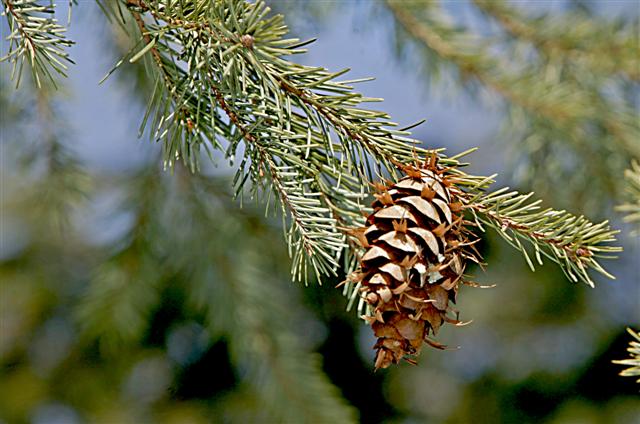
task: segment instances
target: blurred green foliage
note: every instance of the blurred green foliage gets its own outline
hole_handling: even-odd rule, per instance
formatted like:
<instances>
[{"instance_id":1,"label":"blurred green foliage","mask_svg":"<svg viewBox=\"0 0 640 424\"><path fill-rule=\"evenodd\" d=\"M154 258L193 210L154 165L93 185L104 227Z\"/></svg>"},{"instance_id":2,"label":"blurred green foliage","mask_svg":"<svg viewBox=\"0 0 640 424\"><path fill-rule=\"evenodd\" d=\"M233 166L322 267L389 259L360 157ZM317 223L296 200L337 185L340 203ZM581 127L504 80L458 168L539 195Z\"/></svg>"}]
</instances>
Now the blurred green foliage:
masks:
<instances>
[{"instance_id":1,"label":"blurred green foliage","mask_svg":"<svg viewBox=\"0 0 640 424\"><path fill-rule=\"evenodd\" d=\"M550 3L539 7L500 0L473 0L455 10L453 2L422 0L408 2L384 0L385 7L394 17L397 44L400 51L410 50L422 65L426 82L437 86L447 82L488 98L497 99L504 113L504 133L501 138L511 157L511 165L515 172L514 183L529 187L558 206L571 209L577 203L589 215L606 213L622 195L625 186L619 182L632 159L640 157L640 127L637 110L640 75L640 22L637 11L614 18L602 17L608 6L597 2L566 2L549 11ZM632 11L633 3L620 3Z\"/></svg>"}]
</instances>

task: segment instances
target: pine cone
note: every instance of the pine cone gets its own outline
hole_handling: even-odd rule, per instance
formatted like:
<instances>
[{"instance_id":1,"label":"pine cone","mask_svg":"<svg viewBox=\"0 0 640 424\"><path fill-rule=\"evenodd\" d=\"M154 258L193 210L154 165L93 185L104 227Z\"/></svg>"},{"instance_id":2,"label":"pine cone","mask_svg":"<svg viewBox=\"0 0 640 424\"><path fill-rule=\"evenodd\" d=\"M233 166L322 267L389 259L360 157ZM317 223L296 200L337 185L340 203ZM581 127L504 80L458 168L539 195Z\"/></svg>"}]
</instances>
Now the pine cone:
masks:
<instances>
[{"instance_id":1,"label":"pine cone","mask_svg":"<svg viewBox=\"0 0 640 424\"><path fill-rule=\"evenodd\" d=\"M415 363L409 356L418 354L424 341L437 348L445 347L427 338L431 333L435 334L444 322L460 323L447 313L451 311L450 302L455 302L457 292L464 273L466 259L477 260L475 256L463 250L464 246L472 245L464 238L467 233L462 216L457 213L463 208L457 197L458 191L445 175L445 171L432 159L423 166L406 166L402 168L407 176L390 186L379 185L373 207L374 212L367 218L367 227L353 231L362 246L367 249L360 261L360 267L351 277L352 281L361 282L361 294L370 307L371 315L364 317L371 325L378 340L374 347L377 351L374 368L384 368L403 359Z\"/></svg>"}]
</instances>

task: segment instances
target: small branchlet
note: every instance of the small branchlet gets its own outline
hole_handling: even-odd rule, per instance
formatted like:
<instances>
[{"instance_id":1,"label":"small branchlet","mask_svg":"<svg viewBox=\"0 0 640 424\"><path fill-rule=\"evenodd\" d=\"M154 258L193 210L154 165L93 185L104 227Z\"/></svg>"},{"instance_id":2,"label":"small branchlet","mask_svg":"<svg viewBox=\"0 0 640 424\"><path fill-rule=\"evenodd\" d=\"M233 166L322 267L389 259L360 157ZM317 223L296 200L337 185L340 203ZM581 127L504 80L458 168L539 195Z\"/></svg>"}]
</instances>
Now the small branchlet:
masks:
<instances>
[{"instance_id":1,"label":"small branchlet","mask_svg":"<svg viewBox=\"0 0 640 424\"><path fill-rule=\"evenodd\" d=\"M619 231L611 229L607 221L595 224L582 216L576 216L567 212L540 208L541 201L529 201L533 193L523 194L503 188L487 195L467 198L466 207L473 216L477 226L483 230L485 225L493 229L514 248L521 252L530 268L535 271L535 263L543 265L543 257L556 263L572 282L583 282L593 287L594 283L588 272L592 269L610 278L615 278L603 268L598 261L602 259L613 258L612 254L623 250L608 244L615 241L615 236Z\"/></svg>"},{"instance_id":2,"label":"small branchlet","mask_svg":"<svg viewBox=\"0 0 640 424\"><path fill-rule=\"evenodd\" d=\"M621 360L614 360L613 363L627 366L627 368L620 372L620 376L631 377L638 377L637 383L640 383L640 333L628 328L627 331L631 335L632 339L629 343L627 350L629 354L629 358Z\"/></svg>"},{"instance_id":3,"label":"small branchlet","mask_svg":"<svg viewBox=\"0 0 640 424\"><path fill-rule=\"evenodd\" d=\"M617 207L617 210L625 214L624 221L636 226L631 235L640 235L640 162L634 160L629 169L625 171L626 188L627 202L624 204Z\"/></svg>"},{"instance_id":4,"label":"small branchlet","mask_svg":"<svg viewBox=\"0 0 640 424\"><path fill-rule=\"evenodd\" d=\"M56 86L54 72L66 77L67 64L73 63L66 49L74 43L65 37L66 27L59 24L54 14L55 2L36 0L25 0L21 1L9 0L3 0L4 14L6 16L10 32L7 38L9 42L8 52L0 61L10 61L12 65L11 79L15 81L16 87L20 84L22 73L25 63L29 66L35 83L38 88L42 87L45 80Z\"/></svg>"}]
</instances>

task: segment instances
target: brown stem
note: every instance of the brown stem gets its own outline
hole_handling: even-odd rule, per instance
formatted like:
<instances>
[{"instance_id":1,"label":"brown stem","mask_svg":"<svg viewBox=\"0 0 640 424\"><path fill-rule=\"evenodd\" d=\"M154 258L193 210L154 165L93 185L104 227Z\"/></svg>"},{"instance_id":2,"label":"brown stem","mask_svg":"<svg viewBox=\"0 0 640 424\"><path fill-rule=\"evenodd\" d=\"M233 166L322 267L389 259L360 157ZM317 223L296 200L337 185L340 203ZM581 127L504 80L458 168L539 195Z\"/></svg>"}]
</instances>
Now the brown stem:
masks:
<instances>
[{"instance_id":1,"label":"brown stem","mask_svg":"<svg viewBox=\"0 0 640 424\"><path fill-rule=\"evenodd\" d=\"M206 28L220 40L226 42L233 42L233 40L214 31L207 23L189 22L182 20L168 17L157 11L151 8L142 0L127 0L127 5L137 8L144 12L148 12L157 20L163 21L170 25L173 25L187 30L201 28Z\"/></svg>"}]
</instances>

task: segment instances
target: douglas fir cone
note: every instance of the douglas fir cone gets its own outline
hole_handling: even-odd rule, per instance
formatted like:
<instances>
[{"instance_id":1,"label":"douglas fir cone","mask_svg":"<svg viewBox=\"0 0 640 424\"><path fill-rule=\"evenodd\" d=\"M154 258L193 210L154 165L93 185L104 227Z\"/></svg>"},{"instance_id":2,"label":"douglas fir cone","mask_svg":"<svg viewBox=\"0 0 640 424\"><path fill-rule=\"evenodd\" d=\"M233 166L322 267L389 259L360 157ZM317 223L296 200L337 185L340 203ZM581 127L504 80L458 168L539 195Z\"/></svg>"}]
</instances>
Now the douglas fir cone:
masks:
<instances>
[{"instance_id":1,"label":"douglas fir cone","mask_svg":"<svg viewBox=\"0 0 640 424\"><path fill-rule=\"evenodd\" d=\"M455 186L455 178L446 175L446 170L438 165L435 157L431 157L424 165L410 165L401 167L407 176L390 186L378 185L372 213L367 219L367 226L353 231L360 243L366 250L360 261L360 268L349 277L352 281L361 283L361 294L369 306L370 315L364 317L371 325L378 340L374 347L376 351L375 368L384 368L403 359L414 362L405 356L418 354L424 342L439 348L443 346L429 339L429 333L436 333L444 322L460 324L450 306L455 300L459 285L462 281L466 259L477 261L476 256L462 249L473 244L464 237L468 234L461 212L461 192Z\"/></svg>"}]
</instances>

